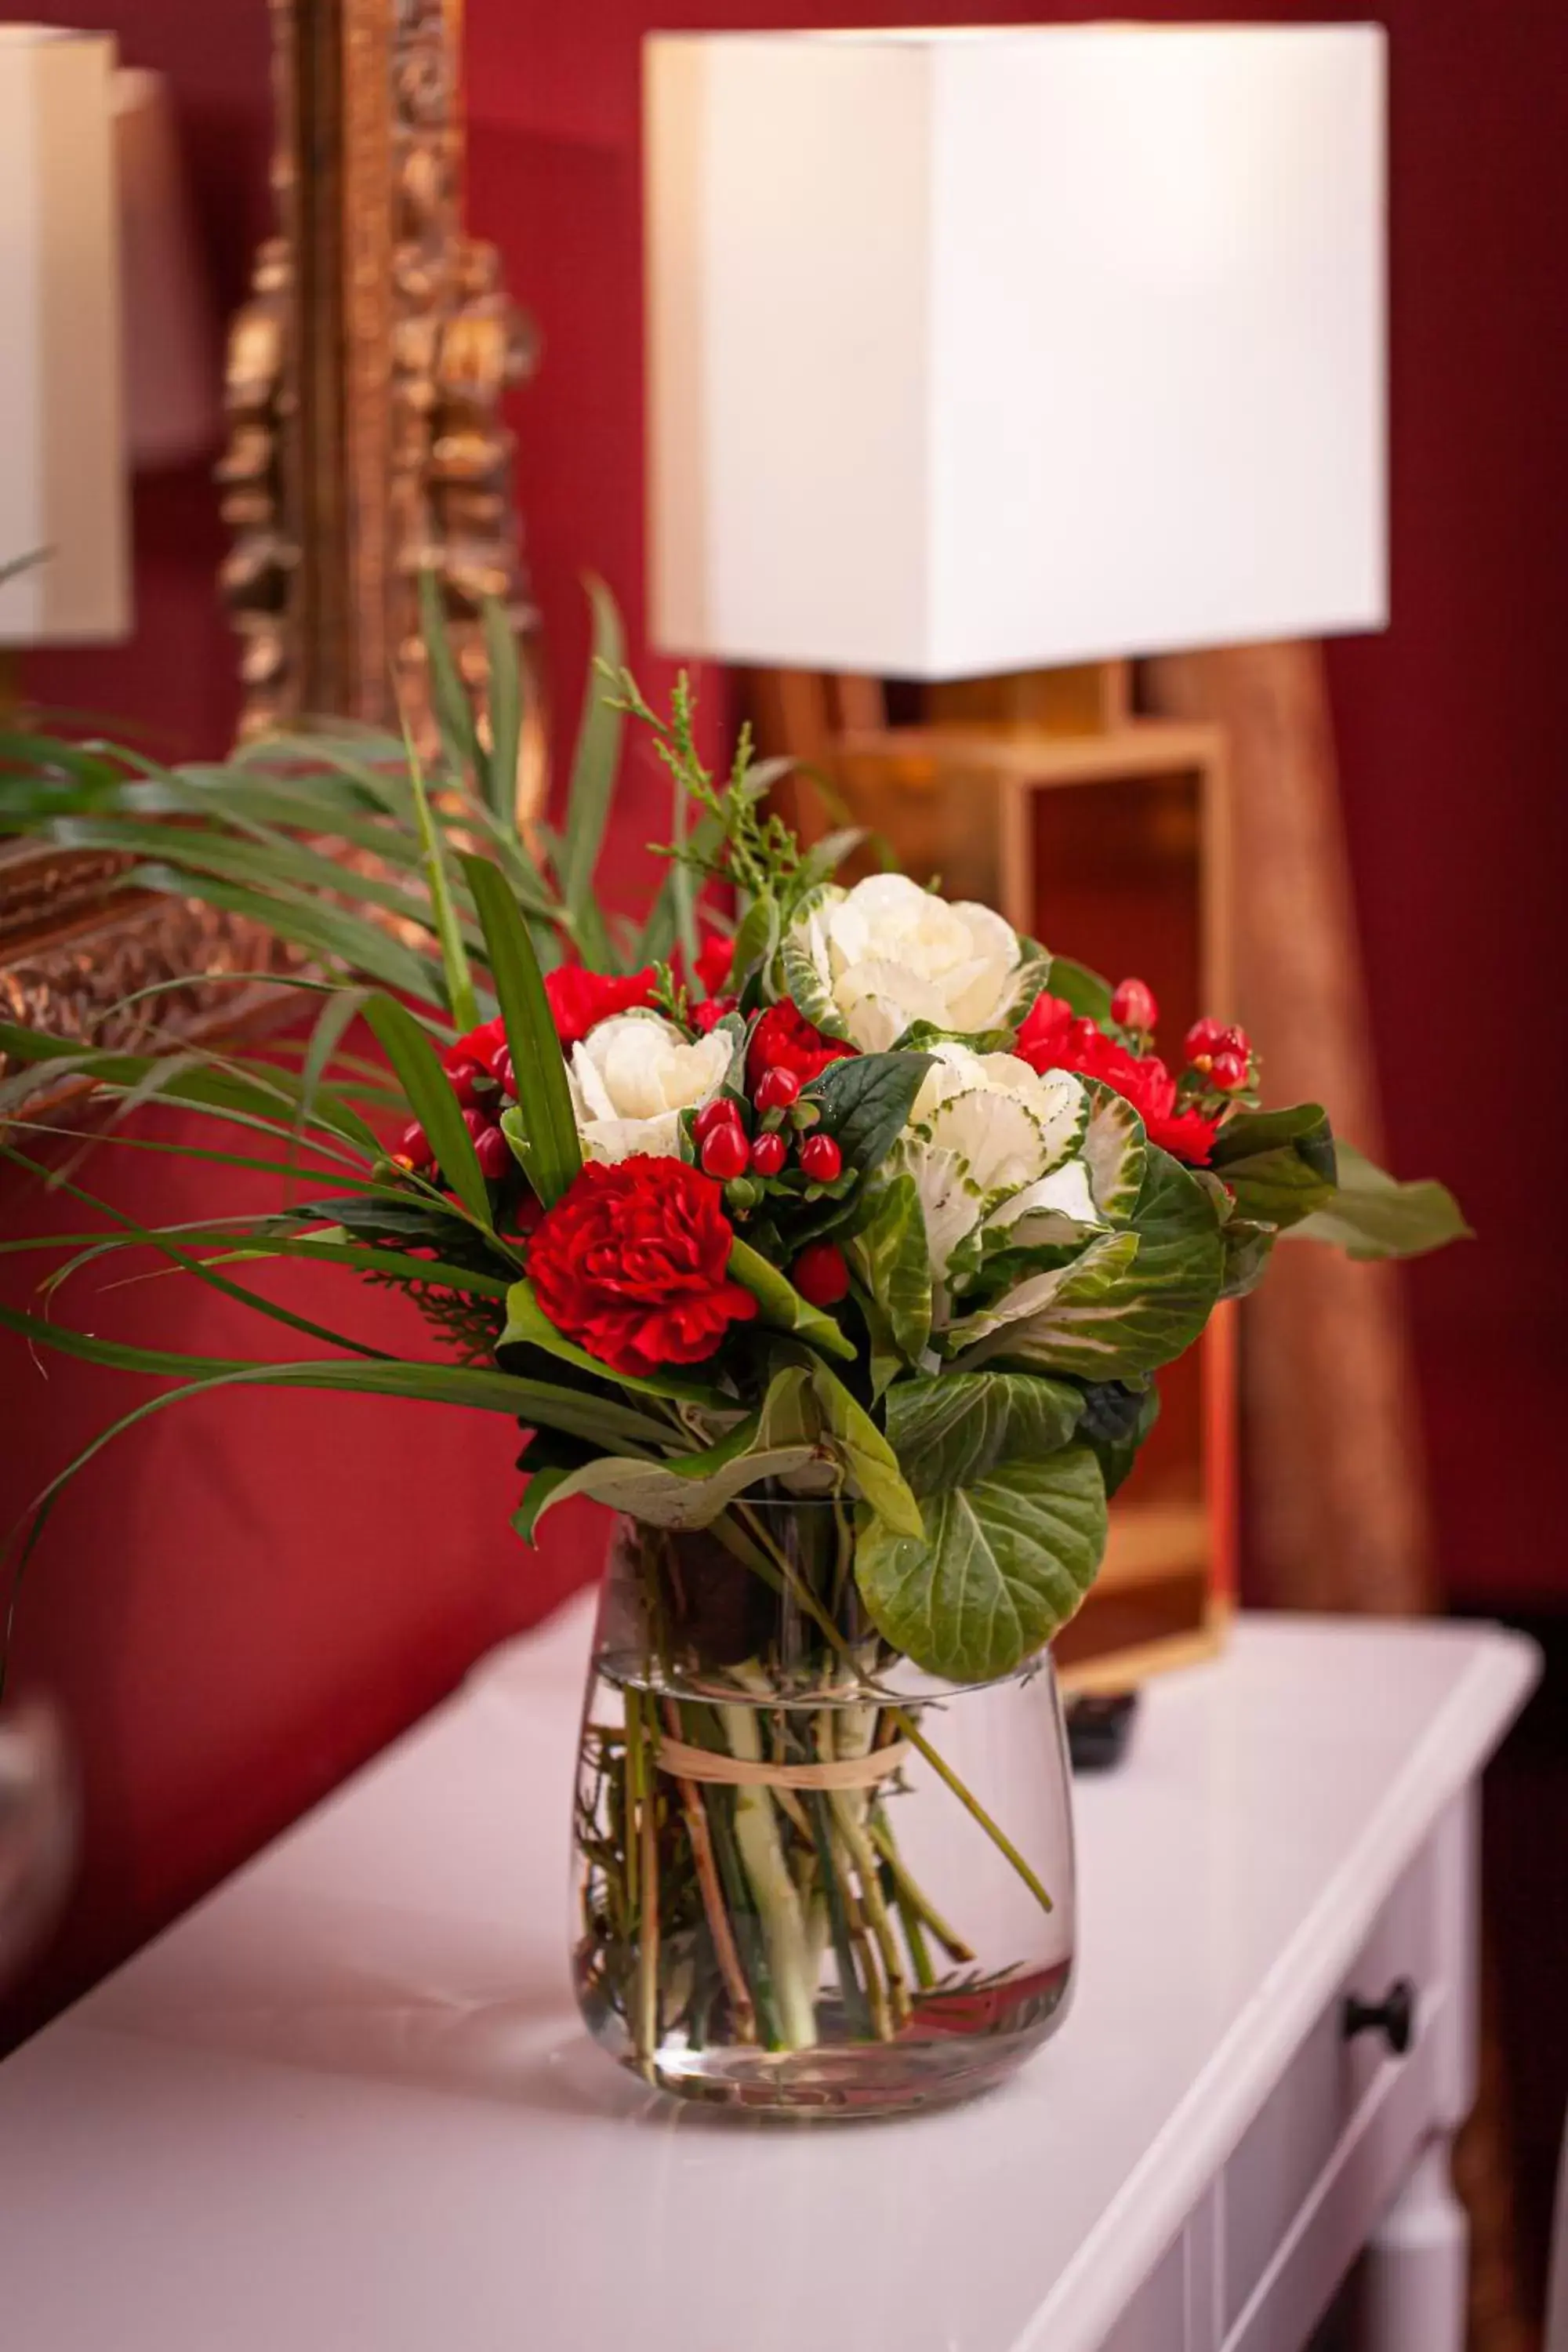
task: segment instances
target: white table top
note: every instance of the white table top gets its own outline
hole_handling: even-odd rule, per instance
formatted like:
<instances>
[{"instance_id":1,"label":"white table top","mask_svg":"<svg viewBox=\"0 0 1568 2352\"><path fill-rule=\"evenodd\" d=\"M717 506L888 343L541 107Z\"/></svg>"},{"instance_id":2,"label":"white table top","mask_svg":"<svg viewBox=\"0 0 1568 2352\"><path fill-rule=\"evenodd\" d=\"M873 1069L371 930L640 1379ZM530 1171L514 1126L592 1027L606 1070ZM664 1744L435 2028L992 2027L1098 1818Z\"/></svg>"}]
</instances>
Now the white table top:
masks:
<instances>
[{"instance_id":1,"label":"white table top","mask_svg":"<svg viewBox=\"0 0 1568 2352\"><path fill-rule=\"evenodd\" d=\"M1005 2087L963 2108L889 2123L777 2125L656 2100L590 2046L577 2026L564 1965L568 1802L587 1617L581 1606L481 1667L461 1693L0 2071L0 2336L18 2352L1089 2352L1164 2246L1346 1966L1394 1877L1492 1747L1534 1677L1530 1645L1490 1629L1244 1618L1226 1657L1151 1686L1129 1765L1079 1785L1083 1935L1076 2008L1060 2034Z\"/></svg>"}]
</instances>

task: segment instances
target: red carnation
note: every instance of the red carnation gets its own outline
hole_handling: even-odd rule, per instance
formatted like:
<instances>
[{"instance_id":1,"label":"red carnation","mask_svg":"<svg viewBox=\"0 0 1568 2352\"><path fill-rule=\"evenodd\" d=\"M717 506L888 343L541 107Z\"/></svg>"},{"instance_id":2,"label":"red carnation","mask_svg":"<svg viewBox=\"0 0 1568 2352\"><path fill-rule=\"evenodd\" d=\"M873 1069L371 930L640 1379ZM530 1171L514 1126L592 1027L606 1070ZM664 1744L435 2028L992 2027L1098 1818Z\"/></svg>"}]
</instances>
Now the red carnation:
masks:
<instances>
[{"instance_id":1,"label":"red carnation","mask_svg":"<svg viewBox=\"0 0 1568 2352\"><path fill-rule=\"evenodd\" d=\"M726 1272L733 1238L717 1182L677 1159L647 1155L612 1164L590 1162L541 1222L529 1247L528 1268L540 1305L559 1329L615 1371L647 1377L665 1365L700 1362L714 1352L731 1323L754 1318L757 1301Z\"/></svg>"},{"instance_id":2,"label":"red carnation","mask_svg":"<svg viewBox=\"0 0 1568 2352\"><path fill-rule=\"evenodd\" d=\"M499 1016L466 1034L443 1052L443 1063L449 1071L458 1069L464 1064L476 1064L493 1077L501 1055L508 1050L504 1021Z\"/></svg>"},{"instance_id":3,"label":"red carnation","mask_svg":"<svg viewBox=\"0 0 1568 2352\"><path fill-rule=\"evenodd\" d=\"M733 960L733 940L716 931L709 931L704 937L694 964L695 976L708 998L715 997L723 991L730 977Z\"/></svg>"},{"instance_id":4,"label":"red carnation","mask_svg":"<svg viewBox=\"0 0 1568 2352\"><path fill-rule=\"evenodd\" d=\"M657 975L651 967L623 978L593 973L577 965L562 965L545 975L545 989L561 1045L566 1052L603 1021L619 1013L653 1006Z\"/></svg>"},{"instance_id":5,"label":"red carnation","mask_svg":"<svg viewBox=\"0 0 1568 2352\"><path fill-rule=\"evenodd\" d=\"M753 1030L747 1054L747 1077L753 1091L765 1069L784 1068L805 1086L837 1060L853 1057L858 1050L853 1045L826 1036L801 1014L794 1003L785 1000L764 1010Z\"/></svg>"},{"instance_id":6,"label":"red carnation","mask_svg":"<svg viewBox=\"0 0 1568 2352\"><path fill-rule=\"evenodd\" d=\"M709 1034L719 1023L738 1008L738 998L728 994L720 994L689 1006L689 1020L691 1027L699 1034Z\"/></svg>"},{"instance_id":7,"label":"red carnation","mask_svg":"<svg viewBox=\"0 0 1568 2352\"><path fill-rule=\"evenodd\" d=\"M1076 1016L1068 1002L1043 992L1036 1001L1020 1030L1015 1052L1039 1073L1061 1068L1098 1079L1130 1101L1142 1116L1149 1139L1188 1165L1202 1166L1208 1162L1218 1123L1194 1108L1176 1108L1176 1081L1158 1055L1134 1056L1087 1018Z\"/></svg>"}]
</instances>

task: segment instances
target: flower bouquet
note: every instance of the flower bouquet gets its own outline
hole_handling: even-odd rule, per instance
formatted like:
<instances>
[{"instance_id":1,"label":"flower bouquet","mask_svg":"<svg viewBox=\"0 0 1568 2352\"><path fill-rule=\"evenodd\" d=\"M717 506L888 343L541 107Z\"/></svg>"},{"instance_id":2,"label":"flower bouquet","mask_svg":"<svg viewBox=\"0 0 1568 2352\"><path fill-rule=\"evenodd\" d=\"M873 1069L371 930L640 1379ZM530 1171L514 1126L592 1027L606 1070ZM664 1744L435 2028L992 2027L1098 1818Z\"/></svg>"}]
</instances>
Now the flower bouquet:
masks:
<instances>
[{"instance_id":1,"label":"flower bouquet","mask_svg":"<svg viewBox=\"0 0 1568 2352\"><path fill-rule=\"evenodd\" d=\"M1218 1302L1250 1289L1285 1233L1383 1255L1434 1246L1463 1228L1441 1186L1399 1186L1334 1141L1320 1108L1259 1108L1258 1055L1237 1028L1200 1021L1171 1065L1155 1054L1156 1005L1139 981L1110 986L976 905L951 904L893 872L836 881L853 833L805 851L773 814L744 738L725 779L699 759L684 681L660 717L614 663L611 692L590 699L565 830L531 837L510 821L506 731L483 743L452 697L441 775L361 735L273 748L224 772L153 770L98 749L45 766L12 820L139 857L131 880L240 903L314 962L297 983L322 999L308 1041L248 1055L110 1054L6 1027L0 1112L18 1119L65 1079L130 1106L175 1102L231 1129L214 1166L279 1164L279 1202L268 1214L149 1232L70 1183L103 1216L50 1286L109 1249L142 1247L337 1352L287 1360L193 1360L7 1311L7 1323L71 1354L178 1380L125 1419L231 1381L343 1388L469 1404L522 1424L521 1537L572 1496L618 1513L584 1712L574 1827L574 1972L592 2032L654 2085L767 2106L883 2111L975 2088L1012 2066L1062 2018L1074 1961L1070 1813L1048 1646L1096 1576L1108 1510L1158 1412L1157 1371L1194 1342ZM674 782L676 819L664 886L641 937L624 939L594 896L594 869L623 713L646 725ZM393 1361L241 1279L278 1256L404 1286L438 1341L430 1357ZM362 1020L379 1055L348 1050Z\"/></svg>"}]
</instances>

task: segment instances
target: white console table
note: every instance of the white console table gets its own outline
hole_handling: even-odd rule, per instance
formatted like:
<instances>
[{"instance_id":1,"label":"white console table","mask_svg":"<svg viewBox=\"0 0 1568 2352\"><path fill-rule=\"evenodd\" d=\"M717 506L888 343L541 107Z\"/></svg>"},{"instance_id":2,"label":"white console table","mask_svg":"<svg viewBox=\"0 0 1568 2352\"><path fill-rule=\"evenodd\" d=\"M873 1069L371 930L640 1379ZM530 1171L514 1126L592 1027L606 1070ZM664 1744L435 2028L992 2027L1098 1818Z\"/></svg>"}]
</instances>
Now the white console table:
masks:
<instances>
[{"instance_id":1,"label":"white console table","mask_svg":"<svg viewBox=\"0 0 1568 2352\"><path fill-rule=\"evenodd\" d=\"M1060 2035L1007 2086L968 2106L890 2124L773 2126L662 2102L612 2068L578 2032L563 1963L568 1796L587 1618L581 1608L482 1666L461 1693L93 1995L0 2067L0 2338L23 2352L1298 2352L1355 2253L1370 2247L1368 2325L1375 2352L1460 2352L1464 2239L1445 2153L1473 2094L1476 1778L1534 1679L1530 1646L1492 1630L1243 1619L1226 1656L1151 1686L1129 1764L1079 1786L1083 1931L1077 2005ZM1347 1994L1375 2001L1401 1977L1416 1989L1409 2053L1342 2032Z\"/></svg>"}]
</instances>

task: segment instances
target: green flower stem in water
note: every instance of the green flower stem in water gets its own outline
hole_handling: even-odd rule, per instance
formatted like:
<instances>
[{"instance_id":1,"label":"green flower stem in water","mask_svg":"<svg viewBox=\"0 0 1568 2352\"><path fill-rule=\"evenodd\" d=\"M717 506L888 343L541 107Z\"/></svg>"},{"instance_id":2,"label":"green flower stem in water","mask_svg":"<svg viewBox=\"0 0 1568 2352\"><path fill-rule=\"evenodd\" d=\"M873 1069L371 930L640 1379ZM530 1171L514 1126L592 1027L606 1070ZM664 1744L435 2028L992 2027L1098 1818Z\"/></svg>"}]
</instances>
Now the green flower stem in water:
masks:
<instances>
[{"instance_id":1,"label":"green flower stem in water","mask_svg":"<svg viewBox=\"0 0 1568 2352\"><path fill-rule=\"evenodd\" d=\"M988 1836L1047 1914L1055 1908L1047 1890L1017 1849L921 1732L906 1708L895 1706L888 1710L901 1732L929 1762ZM814 1593L802 1584L788 1559L770 1541L752 1513L744 1514L755 1539L773 1559L767 1580L782 1580L783 1588L815 1621L845 1663L860 1674L850 1646ZM741 1558L747 1554L727 1536L722 1538ZM716 1535L722 1525L721 1517L710 1523ZM744 1507L736 1506L737 1517Z\"/></svg>"},{"instance_id":2,"label":"green flower stem in water","mask_svg":"<svg viewBox=\"0 0 1568 2352\"><path fill-rule=\"evenodd\" d=\"M785 1861L772 1798L766 1786L743 1786L736 1790L734 1822L736 1842L761 1920L784 2047L796 2051L816 2044L816 1984L807 1973L808 1944L801 1899ZM723 1704L719 1708L732 1755L752 1762L762 1762L761 1737L752 1706Z\"/></svg>"},{"instance_id":3,"label":"green flower stem in water","mask_svg":"<svg viewBox=\"0 0 1568 2352\"><path fill-rule=\"evenodd\" d=\"M831 1801L837 1837L852 1861L859 1886L861 1906L886 1979L889 2006L895 2024L908 2019L911 2007L908 1983L883 1895L879 1862L865 1828L869 1801L867 1791L835 1790ZM840 1709L841 1720L835 1724L835 1709L823 1709L818 1717L819 1748L823 1757L862 1757L870 1751L878 1717L868 1708Z\"/></svg>"},{"instance_id":4,"label":"green flower stem in water","mask_svg":"<svg viewBox=\"0 0 1568 2352\"><path fill-rule=\"evenodd\" d=\"M871 2013L860 1979L846 1889L836 1852L831 1808L824 1791L809 1791L806 1800L837 1966L840 2000L846 2023L852 2037L868 2039L872 2032Z\"/></svg>"},{"instance_id":5,"label":"green flower stem in water","mask_svg":"<svg viewBox=\"0 0 1568 2352\"><path fill-rule=\"evenodd\" d=\"M889 1710L901 1735L914 1746L981 1826L1047 1914L1055 1907L1039 1878L1006 1835L920 1730L912 1715L904 1707L893 1707Z\"/></svg>"},{"instance_id":6,"label":"green flower stem in water","mask_svg":"<svg viewBox=\"0 0 1568 2352\"><path fill-rule=\"evenodd\" d=\"M973 1963L977 1957L972 1948L954 1931L935 1907L902 1862L889 1825L879 1806L873 1815L870 1834L874 1845L893 1879L896 1897L908 1937L911 1921L919 1928L929 1929L954 1962L961 1965Z\"/></svg>"},{"instance_id":7,"label":"green flower stem in water","mask_svg":"<svg viewBox=\"0 0 1568 2352\"><path fill-rule=\"evenodd\" d=\"M639 1751L638 1777L640 1787L640 1916L637 1961L636 2042L646 2074L653 2081L653 2062L658 2041L658 1974L660 1944L658 1877L657 1786L650 1748L645 1748L641 1705L637 1694L626 1692L628 1752Z\"/></svg>"}]
</instances>

